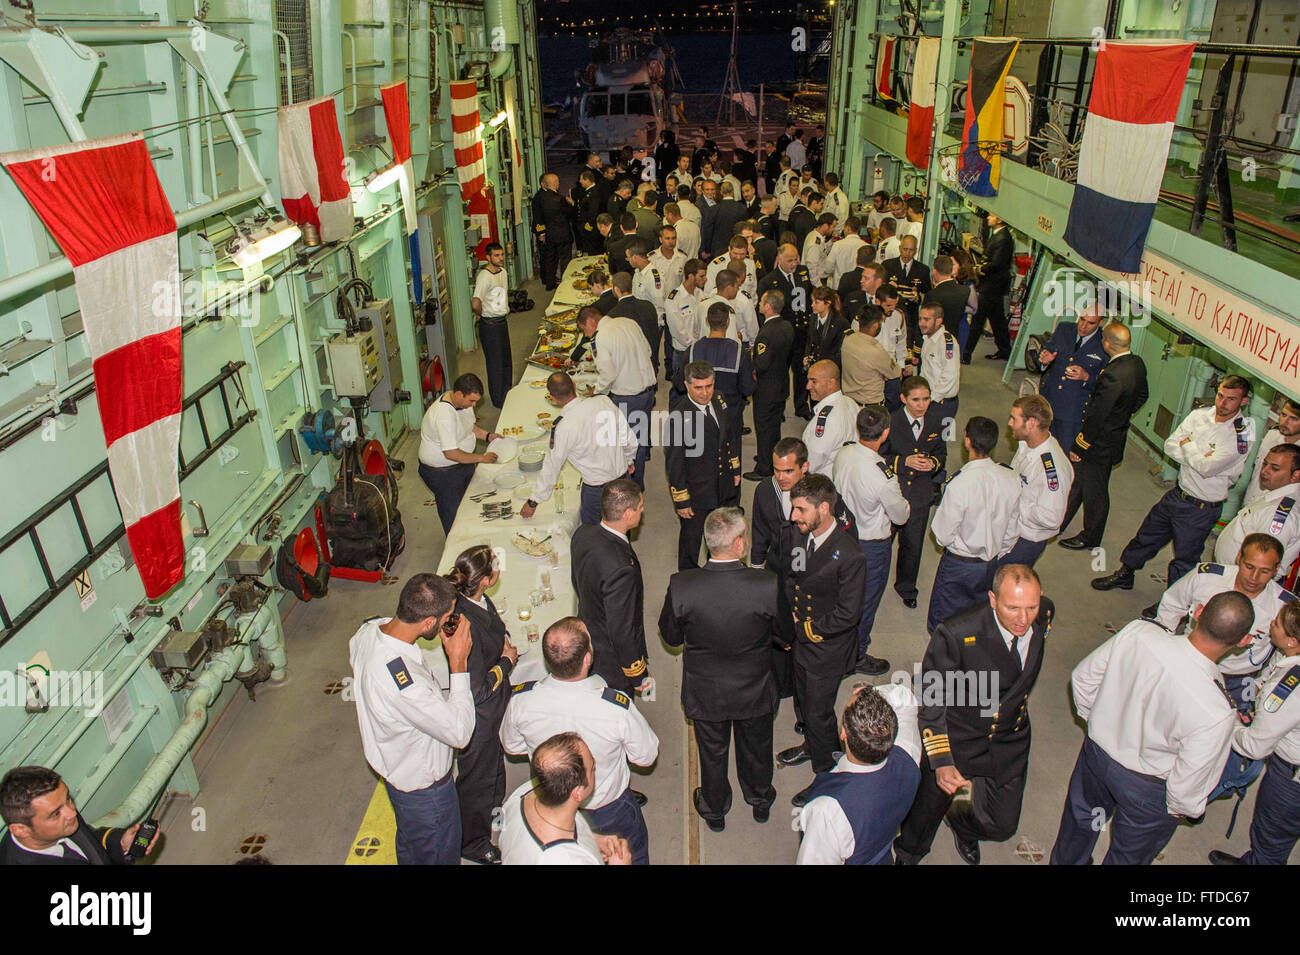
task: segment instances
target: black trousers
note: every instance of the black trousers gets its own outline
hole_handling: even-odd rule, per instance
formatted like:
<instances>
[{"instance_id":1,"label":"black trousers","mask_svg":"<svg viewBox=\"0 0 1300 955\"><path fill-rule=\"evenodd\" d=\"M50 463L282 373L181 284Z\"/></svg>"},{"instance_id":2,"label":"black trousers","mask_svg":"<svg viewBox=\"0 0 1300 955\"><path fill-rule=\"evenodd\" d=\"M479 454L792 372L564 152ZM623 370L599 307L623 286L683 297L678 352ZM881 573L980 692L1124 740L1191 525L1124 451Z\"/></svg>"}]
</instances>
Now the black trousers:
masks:
<instances>
[{"instance_id":1,"label":"black trousers","mask_svg":"<svg viewBox=\"0 0 1300 955\"><path fill-rule=\"evenodd\" d=\"M833 753L840 749L835 704L840 682L844 676L843 667L830 665L824 660L810 661L801 655L802 645L797 645L794 650L794 697L805 727L804 743L812 758L813 772L828 772L836 765ZM851 639L856 645L856 634L845 639Z\"/></svg>"},{"instance_id":2,"label":"black trousers","mask_svg":"<svg viewBox=\"0 0 1300 955\"><path fill-rule=\"evenodd\" d=\"M774 764L773 743L773 714L765 714L754 718L726 721L693 720L699 757L702 794L702 808L707 808L706 820L719 821L732 807L732 789L728 776L729 753L733 734L735 741L737 774L744 799L750 806L769 809L777 794L772 782Z\"/></svg>"},{"instance_id":3,"label":"black trousers","mask_svg":"<svg viewBox=\"0 0 1300 955\"><path fill-rule=\"evenodd\" d=\"M571 248L571 240L566 240L562 242L544 242L540 244L540 261L541 279L548 291L556 288L563 262Z\"/></svg>"},{"instance_id":4,"label":"black trousers","mask_svg":"<svg viewBox=\"0 0 1300 955\"><path fill-rule=\"evenodd\" d=\"M1009 355L1011 343L1009 331L1009 323L1005 308L1006 293L1001 291L981 289L977 291L979 304L972 319L963 360L970 360L982 337L986 323L991 324L997 355Z\"/></svg>"},{"instance_id":5,"label":"black trousers","mask_svg":"<svg viewBox=\"0 0 1300 955\"><path fill-rule=\"evenodd\" d=\"M1110 504L1108 485L1114 464L1109 455L1091 453L1075 466L1075 478L1071 486L1061 527L1063 535L1082 505L1083 513L1083 527L1080 535L1090 546L1095 547L1101 544L1108 517Z\"/></svg>"},{"instance_id":6,"label":"black trousers","mask_svg":"<svg viewBox=\"0 0 1300 955\"><path fill-rule=\"evenodd\" d=\"M780 440L782 421L785 399L765 399L754 397L753 411L754 429L757 445L754 470L763 475L771 475L773 471L773 455L775 444Z\"/></svg>"},{"instance_id":7,"label":"black trousers","mask_svg":"<svg viewBox=\"0 0 1300 955\"><path fill-rule=\"evenodd\" d=\"M479 855L491 846L493 810L502 805L506 794L506 778L503 753L498 734L504 711L495 707L491 713L476 710L476 722L469 744L457 754L458 773L455 782L461 817L461 855Z\"/></svg>"},{"instance_id":8,"label":"black trousers","mask_svg":"<svg viewBox=\"0 0 1300 955\"><path fill-rule=\"evenodd\" d=\"M480 340L483 346L488 384L489 397L494 407L502 408L506 395L513 383L513 365L507 317L496 319L481 319L478 324Z\"/></svg>"},{"instance_id":9,"label":"black trousers","mask_svg":"<svg viewBox=\"0 0 1300 955\"><path fill-rule=\"evenodd\" d=\"M917 581L930 511L930 504L920 504L916 499L908 498L911 509L909 517L906 523L894 529L898 539L898 548L894 586L895 591L904 599L916 599L918 595Z\"/></svg>"},{"instance_id":10,"label":"black trousers","mask_svg":"<svg viewBox=\"0 0 1300 955\"><path fill-rule=\"evenodd\" d=\"M449 531L455 519L459 507L475 472L475 465L462 463L440 468L431 467L421 463L418 468L420 476L435 498L435 502L440 521L445 534Z\"/></svg>"},{"instance_id":11,"label":"black trousers","mask_svg":"<svg viewBox=\"0 0 1300 955\"><path fill-rule=\"evenodd\" d=\"M1013 836L1018 827L1026 777L1022 774L1004 782L963 773L971 782L971 811L953 814L952 825L962 842L968 843L980 841L1005 841ZM914 802L903 822L894 845L895 856L907 864L915 864L929 852L938 829L953 800L938 784L936 774L927 757L923 757L921 765L921 779Z\"/></svg>"},{"instance_id":12,"label":"black trousers","mask_svg":"<svg viewBox=\"0 0 1300 955\"><path fill-rule=\"evenodd\" d=\"M716 500L702 503L697 499L693 499L692 507L693 517L685 518L680 515L678 571L697 568L703 539L704 524L708 514L720 505Z\"/></svg>"},{"instance_id":13,"label":"black trousers","mask_svg":"<svg viewBox=\"0 0 1300 955\"><path fill-rule=\"evenodd\" d=\"M807 371L803 364L803 359L807 344L806 323L803 329L796 328L795 335L790 354L790 366L792 377L792 384L795 414L811 413L811 406L810 398L807 388Z\"/></svg>"}]
</instances>

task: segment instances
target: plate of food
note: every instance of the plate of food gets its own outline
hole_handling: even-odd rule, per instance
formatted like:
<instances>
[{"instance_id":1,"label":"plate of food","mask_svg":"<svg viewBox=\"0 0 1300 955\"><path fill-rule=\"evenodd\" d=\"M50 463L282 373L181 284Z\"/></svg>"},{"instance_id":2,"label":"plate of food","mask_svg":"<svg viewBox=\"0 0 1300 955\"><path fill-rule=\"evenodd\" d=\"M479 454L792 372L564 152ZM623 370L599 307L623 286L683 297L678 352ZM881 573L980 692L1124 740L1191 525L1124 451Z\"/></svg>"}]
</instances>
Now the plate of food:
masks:
<instances>
[{"instance_id":1,"label":"plate of food","mask_svg":"<svg viewBox=\"0 0 1300 955\"><path fill-rule=\"evenodd\" d=\"M589 282L585 279L579 278L573 280L572 285L573 288L578 291L587 291L590 287Z\"/></svg>"},{"instance_id":2,"label":"plate of food","mask_svg":"<svg viewBox=\"0 0 1300 955\"><path fill-rule=\"evenodd\" d=\"M561 332L558 331L544 336L543 341L543 347L549 350L570 350L576 342L576 334Z\"/></svg>"},{"instance_id":3,"label":"plate of food","mask_svg":"<svg viewBox=\"0 0 1300 955\"><path fill-rule=\"evenodd\" d=\"M566 354L558 352L552 353L537 352L526 360L532 364L552 370L567 370L572 364Z\"/></svg>"},{"instance_id":4,"label":"plate of food","mask_svg":"<svg viewBox=\"0 0 1300 955\"><path fill-rule=\"evenodd\" d=\"M518 531L512 539L514 547L522 553L530 557L541 558L548 557L554 549L551 543L551 535L548 534L540 539Z\"/></svg>"},{"instance_id":5,"label":"plate of food","mask_svg":"<svg viewBox=\"0 0 1300 955\"><path fill-rule=\"evenodd\" d=\"M540 378L529 381L529 387L535 389L545 389L548 380L544 378Z\"/></svg>"},{"instance_id":6,"label":"plate of food","mask_svg":"<svg viewBox=\"0 0 1300 955\"><path fill-rule=\"evenodd\" d=\"M522 426L511 427L498 429L497 433L504 437L520 438L525 432L525 428Z\"/></svg>"}]
</instances>

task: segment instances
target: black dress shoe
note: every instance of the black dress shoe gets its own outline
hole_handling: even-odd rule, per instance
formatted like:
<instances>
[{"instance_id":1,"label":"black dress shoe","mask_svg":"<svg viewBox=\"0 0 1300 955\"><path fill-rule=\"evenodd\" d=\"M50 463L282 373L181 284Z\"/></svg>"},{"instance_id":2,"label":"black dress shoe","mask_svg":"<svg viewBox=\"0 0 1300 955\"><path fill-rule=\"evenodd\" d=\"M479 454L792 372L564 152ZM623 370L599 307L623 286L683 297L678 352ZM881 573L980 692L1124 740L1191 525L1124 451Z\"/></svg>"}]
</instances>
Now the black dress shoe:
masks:
<instances>
[{"instance_id":1,"label":"black dress shoe","mask_svg":"<svg viewBox=\"0 0 1300 955\"><path fill-rule=\"evenodd\" d=\"M811 754L807 749L805 745L801 743L797 746L786 749L777 754L777 761L784 766L796 766L811 760Z\"/></svg>"},{"instance_id":2,"label":"black dress shoe","mask_svg":"<svg viewBox=\"0 0 1300 955\"><path fill-rule=\"evenodd\" d=\"M887 672L889 667L888 661L866 654L858 660L855 666L855 672L870 676L878 676Z\"/></svg>"},{"instance_id":3,"label":"black dress shoe","mask_svg":"<svg viewBox=\"0 0 1300 955\"><path fill-rule=\"evenodd\" d=\"M1235 856L1220 850L1211 850L1208 855L1209 862L1213 865L1225 866L1232 865L1239 865L1243 864L1240 856Z\"/></svg>"},{"instance_id":4,"label":"black dress shoe","mask_svg":"<svg viewBox=\"0 0 1300 955\"><path fill-rule=\"evenodd\" d=\"M1149 621L1155 621L1157 618L1159 606L1159 602L1158 602L1143 609L1141 613L1142 619Z\"/></svg>"},{"instance_id":5,"label":"black dress shoe","mask_svg":"<svg viewBox=\"0 0 1300 955\"><path fill-rule=\"evenodd\" d=\"M994 352L996 353L985 354L984 358L991 360L1008 360L1011 356L1007 353Z\"/></svg>"},{"instance_id":6,"label":"black dress shoe","mask_svg":"<svg viewBox=\"0 0 1300 955\"><path fill-rule=\"evenodd\" d=\"M1134 581L1134 572L1122 564L1120 569L1109 575L1091 580L1092 588L1101 591L1105 591L1117 588L1128 590L1133 589Z\"/></svg>"},{"instance_id":7,"label":"black dress shoe","mask_svg":"<svg viewBox=\"0 0 1300 955\"><path fill-rule=\"evenodd\" d=\"M810 785L796 794L791 801L792 805L796 807L801 808L805 805L808 799L809 790L813 787Z\"/></svg>"},{"instance_id":8,"label":"black dress shoe","mask_svg":"<svg viewBox=\"0 0 1300 955\"><path fill-rule=\"evenodd\" d=\"M633 797L639 806L645 806L647 802L647 798L644 793L636 790L630 790Z\"/></svg>"},{"instance_id":9,"label":"black dress shoe","mask_svg":"<svg viewBox=\"0 0 1300 955\"><path fill-rule=\"evenodd\" d=\"M461 857L466 860L481 865L498 865L502 863L501 851L494 846L490 845L480 853L474 854L465 854Z\"/></svg>"},{"instance_id":10,"label":"black dress shoe","mask_svg":"<svg viewBox=\"0 0 1300 955\"><path fill-rule=\"evenodd\" d=\"M742 435L748 435L752 434L752 428L748 427L742 427L741 431Z\"/></svg>"},{"instance_id":11,"label":"black dress shoe","mask_svg":"<svg viewBox=\"0 0 1300 955\"><path fill-rule=\"evenodd\" d=\"M716 832L721 832L725 830L725 818L712 819L706 816L701 808L702 788L697 786L693 791L692 796L692 800L695 810L706 823L711 831Z\"/></svg>"},{"instance_id":12,"label":"black dress shoe","mask_svg":"<svg viewBox=\"0 0 1300 955\"><path fill-rule=\"evenodd\" d=\"M970 365L973 360L969 357L964 357L960 360L962 365ZM916 864L914 863L903 863L896 860L896 864Z\"/></svg>"},{"instance_id":13,"label":"black dress shoe","mask_svg":"<svg viewBox=\"0 0 1300 955\"><path fill-rule=\"evenodd\" d=\"M770 478L772 474L764 474L756 471L745 472L742 476L745 480L757 482Z\"/></svg>"},{"instance_id":14,"label":"black dress shoe","mask_svg":"<svg viewBox=\"0 0 1300 955\"><path fill-rule=\"evenodd\" d=\"M794 731L799 735L804 735L805 731L805 724L801 721L797 721L794 725Z\"/></svg>"},{"instance_id":15,"label":"black dress shoe","mask_svg":"<svg viewBox=\"0 0 1300 955\"><path fill-rule=\"evenodd\" d=\"M980 851L978 842L968 843L963 842L949 819L945 816L945 822L953 833L955 847L959 856L969 865L980 865Z\"/></svg>"},{"instance_id":16,"label":"black dress shoe","mask_svg":"<svg viewBox=\"0 0 1300 955\"><path fill-rule=\"evenodd\" d=\"M917 605L917 597L904 597L902 599L905 607L909 609L916 609Z\"/></svg>"},{"instance_id":17,"label":"black dress shoe","mask_svg":"<svg viewBox=\"0 0 1300 955\"><path fill-rule=\"evenodd\" d=\"M768 822L770 817L770 806L759 807L755 805L752 809L754 821L761 824Z\"/></svg>"},{"instance_id":18,"label":"black dress shoe","mask_svg":"<svg viewBox=\"0 0 1300 955\"><path fill-rule=\"evenodd\" d=\"M1074 550L1090 550L1094 545L1089 544L1080 534L1067 538L1062 538L1058 540L1058 545L1064 548Z\"/></svg>"}]
</instances>

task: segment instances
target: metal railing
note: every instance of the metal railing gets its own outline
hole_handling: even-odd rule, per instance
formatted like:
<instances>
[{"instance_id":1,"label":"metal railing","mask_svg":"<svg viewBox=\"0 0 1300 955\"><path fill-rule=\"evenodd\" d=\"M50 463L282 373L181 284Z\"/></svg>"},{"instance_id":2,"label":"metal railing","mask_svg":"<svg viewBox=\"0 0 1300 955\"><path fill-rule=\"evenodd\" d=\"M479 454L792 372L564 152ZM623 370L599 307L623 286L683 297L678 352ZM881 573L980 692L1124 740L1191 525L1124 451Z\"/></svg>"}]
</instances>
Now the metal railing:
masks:
<instances>
[{"instance_id":1,"label":"metal railing","mask_svg":"<svg viewBox=\"0 0 1300 955\"><path fill-rule=\"evenodd\" d=\"M1214 95L1206 102L1196 99L1194 125L1176 125L1174 130L1204 143L1193 196L1162 190L1160 204L1189 212L1188 232L1200 236L1207 221L1220 225L1224 248L1236 252L1239 234L1295 254L1300 254L1300 235L1235 209L1228 160L1270 154L1300 157L1300 151L1278 142L1267 143L1236 133L1242 97L1253 61L1289 61L1291 76L1300 74L1300 48L1207 42L1194 44L1195 54L1206 56L1205 78L1214 78ZM1089 39L1021 38L1018 58L1038 53L1035 82L1026 84L1030 95L1029 146L1023 158L1004 148L1002 158L1071 180L1050 163L1051 140L1078 149L1090 98L1097 40ZM898 100L886 100L871 83L869 98L871 104L888 108L907 104L912 75L899 54L892 63L892 88L900 93ZM963 108L967 81L954 76L952 100L953 113ZM960 139L962 122L950 118L946 132ZM956 38L960 50L971 44L971 37ZM1077 64L1069 63L1069 51L1077 53ZM904 43L913 38L899 37Z\"/></svg>"}]
</instances>

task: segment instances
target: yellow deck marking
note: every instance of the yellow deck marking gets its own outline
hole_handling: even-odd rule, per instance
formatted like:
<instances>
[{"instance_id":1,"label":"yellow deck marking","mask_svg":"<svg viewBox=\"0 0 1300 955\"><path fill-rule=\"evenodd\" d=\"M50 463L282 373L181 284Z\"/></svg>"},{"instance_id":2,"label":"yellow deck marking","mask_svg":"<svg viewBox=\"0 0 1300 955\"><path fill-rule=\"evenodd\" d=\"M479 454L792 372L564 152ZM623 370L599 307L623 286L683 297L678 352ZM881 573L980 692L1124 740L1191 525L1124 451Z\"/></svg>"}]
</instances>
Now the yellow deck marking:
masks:
<instances>
[{"instance_id":1,"label":"yellow deck marking","mask_svg":"<svg viewBox=\"0 0 1300 955\"><path fill-rule=\"evenodd\" d=\"M376 787L359 828L347 851L346 865L396 865L395 842L395 818L386 788L381 782ZM379 849L370 856L357 855L356 848L364 838L379 838Z\"/></svg>"}]
</instances>

